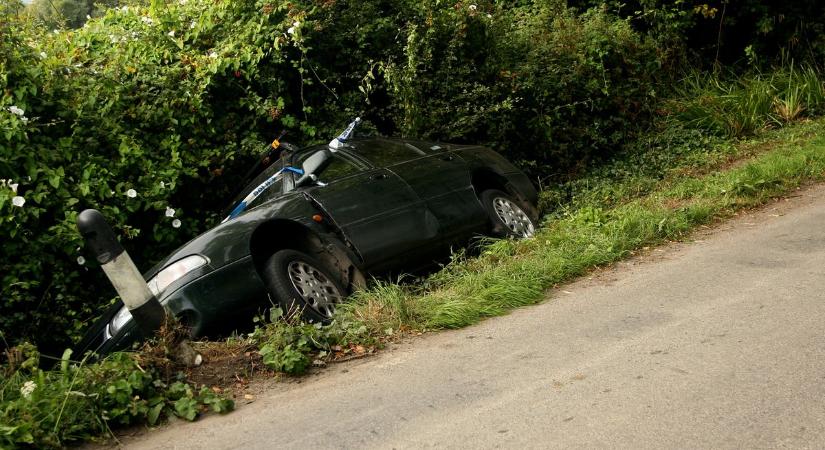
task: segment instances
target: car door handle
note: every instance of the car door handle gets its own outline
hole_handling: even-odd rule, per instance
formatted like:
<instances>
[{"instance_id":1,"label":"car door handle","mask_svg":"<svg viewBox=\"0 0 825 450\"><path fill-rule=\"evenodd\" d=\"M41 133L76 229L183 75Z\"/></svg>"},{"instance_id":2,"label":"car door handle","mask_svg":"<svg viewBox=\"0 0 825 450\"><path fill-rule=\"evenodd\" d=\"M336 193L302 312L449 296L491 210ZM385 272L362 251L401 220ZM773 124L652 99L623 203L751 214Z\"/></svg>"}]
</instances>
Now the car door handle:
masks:
<instances>
[{"instance_id":1,"label":"car door handle","mask_svg":"<svg viewBox=\"0 0 825 450\"><path fill-rule=\"evenodd\" d=\"M454 156L452 155L449 155L442 157L442 160L447 161L452 161L454 160Z\"/></svg>"},{"instance_id":2,"label":"car door handle","mask_svg":"<svg viewBox=\"0 0 825 450\"><path fill-rule=\"evenodd\" d=\"M388 178L388 175L384 173L380 173L372 175L369 178L369 180L382 180Z\"/></svg>"}]
</instances>

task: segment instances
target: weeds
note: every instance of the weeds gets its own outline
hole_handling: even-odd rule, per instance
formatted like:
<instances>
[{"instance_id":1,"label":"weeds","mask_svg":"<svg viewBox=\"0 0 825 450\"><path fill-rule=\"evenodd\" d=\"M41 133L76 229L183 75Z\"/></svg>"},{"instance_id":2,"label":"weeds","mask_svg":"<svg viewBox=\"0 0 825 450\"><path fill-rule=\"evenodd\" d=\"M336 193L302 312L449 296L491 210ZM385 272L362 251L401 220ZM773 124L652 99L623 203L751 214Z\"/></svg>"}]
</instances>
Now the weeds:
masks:
<instances>
[{"instance_id":1,"label":"weeds","mask_svg":"<svg viewBox=\"0 0 825 450\"><path fill-rule=\"evenodd\" d=\"M178 373L170 377L164 374L168 366L160 368L154 364L155 355L164 352L147 345L143 353L116 353L90 365L85 358L79 361L72 360L70 351L65 352L56 370L40 369L41 356L33 346L24 344L6 351L6 364L0 366L0 448L14 448L25 445L37 448L61 448L71 443L90 440L111 432L109 427L141 423L155 424L167 416L177 416L191 421L204 411L227 412L233 408L233 402L216 394L207 387L197 388Z\"/></svg>"}]
</instances>

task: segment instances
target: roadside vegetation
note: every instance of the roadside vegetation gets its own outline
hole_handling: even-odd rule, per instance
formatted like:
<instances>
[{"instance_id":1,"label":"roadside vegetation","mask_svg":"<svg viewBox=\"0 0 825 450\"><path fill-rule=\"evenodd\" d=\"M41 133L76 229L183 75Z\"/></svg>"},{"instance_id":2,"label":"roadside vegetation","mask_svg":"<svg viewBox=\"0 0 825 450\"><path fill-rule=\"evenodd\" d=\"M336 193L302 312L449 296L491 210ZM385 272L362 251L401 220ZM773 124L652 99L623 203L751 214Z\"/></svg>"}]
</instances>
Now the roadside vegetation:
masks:
<instances>
[{"instance_id":1,"label":"roadside vegetation","mask_svg":"<svg viewBox=\"0 0 825 450\"><path fill-rule=\"evenodd\" d=\"M58 447L108 434L116 426L154 423L174 415L191 421L206 411L225 412L233 408L227 377L203 375L218 361L231 361L231 378L247 380L254 373L300 374L329 362L368 354L398 336L465 326L542 300L547 289L652 245L683 238L691 229L768 202L825 175L825 85L820 64L825 53L825 18L812 2L781 8L765 1L721 13L727 2L524 1L511 4L426 1L303 2L151 1L91 10L90 18L59 13L68 1L48 10L42 1L26 9L13 0L0 1L0 213L0 330L0 447ZM422 279L378 280L352 297L329 327L288 321L277 308L259 319L254 333L200 345L208 361L201 369L185 369L170 361L168 334L135 352L115 354L95 363L61 350L80 335L115 295L97 266L85 257L74 223L78 210L97 207L114 223L122 241L143 268L217 221L214 199L227 196L263 145L283 128L298 145L327 141L357 114L373 132L491 145L527 171L540 187L543 225L534 239L486 241L471 255L460 249L443 269Z\"/></svg>"}]
</instances>

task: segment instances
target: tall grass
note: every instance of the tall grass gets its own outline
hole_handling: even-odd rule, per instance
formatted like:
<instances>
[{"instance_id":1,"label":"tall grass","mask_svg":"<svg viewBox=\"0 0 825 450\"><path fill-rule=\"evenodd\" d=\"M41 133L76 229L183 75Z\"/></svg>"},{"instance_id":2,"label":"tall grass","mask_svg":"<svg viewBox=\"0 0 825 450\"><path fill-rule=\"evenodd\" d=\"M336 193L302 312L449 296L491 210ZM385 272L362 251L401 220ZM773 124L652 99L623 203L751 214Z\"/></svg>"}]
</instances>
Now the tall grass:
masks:
<instances>
[{"instance_id":1,"label":"tall grass","mask_svg":"<svg viewBox=\"0 0 825 450\"><path fill-rule=\"evenodd\" d=\"M825 112L825 80L813 67L798 67L792 64L788 64L768 74L757 72L750 75L738 77L731 75L726 76L716 72L690 72L678 85L676 100L669 102L670 111L675 118L688 126L710 131L723 137L739 137L752 135L766 128L777 128L804 118L817 116Z\"/></svg>"}]
</instances>

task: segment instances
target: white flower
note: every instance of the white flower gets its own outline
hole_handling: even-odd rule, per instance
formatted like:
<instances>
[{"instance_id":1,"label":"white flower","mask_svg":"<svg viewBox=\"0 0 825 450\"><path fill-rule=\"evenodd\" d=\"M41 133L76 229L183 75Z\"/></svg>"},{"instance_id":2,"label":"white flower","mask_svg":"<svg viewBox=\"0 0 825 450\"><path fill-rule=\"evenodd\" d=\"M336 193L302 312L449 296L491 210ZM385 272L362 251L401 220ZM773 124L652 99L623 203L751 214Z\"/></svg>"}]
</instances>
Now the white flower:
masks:
<instances>
[{"instance_id":1,"label":"white flower","mask_svg":"<svg viewBox=\"0 0 825 450\"><path fill-rule=\"evenodd\" d=\"M160 181L159 186L160 184L160 188L164 189L165 187L165 183L164 181Z\"/></svg>"},{"instance_id":2,"label":"white flower","mask_svg":"<svg viewBox=\"0 0 825 450\"><path fill-rule=\"evenodd\" d=\"M492 15L491 14L487 14L486 16L488 19L492 19Z\"/></svg>"},{"instance_id":3,"label":"white flower","mask_svg":"<svg viewBox=\"0 0 825 450\"><path fill-rule=\"evenodd\" d=\"M216 52L212 51L213 52L210 52L208 56L211 58L218 58L218 54Z\"/></svg>"},{"instance_id":4,"label":"white flower","mask_svg":"<svg viewBox=\"0 0 825 450\"><path fill-rule=\"evenodd\" d=\"M86 16L86 20L90 20L91 18L91 17L88 13Z\"/></svg>"},{"instance_id":5,"label":"white flower","mask_svg":"<svg viewBox=\"0 0 825 450\"><path fill-rule=\"evenodd\" d=\"M127 197L131 198L135 198L137 195L137 193L135 189L128 189L126 193Z\"/></svg>"},{"instance_id":6,"label":"white flower","mask_svg":"<svg viewBox=\"0 0 825 450\"><path fill-rule=\"evenodd\" d=\"M59 34L60 30L56 29L54 29L53 32L55 34Z\"/></svg>"},{"instance_id":7,"label":"white flower","mask_svg":"<svg viewBox=\"0 0 825 450\"><path fill-rule=\"evenodd\" d=\"M168 206L167 205L165 212L165 216L168 217L172 217L174 216L176 211L172 208Z\"/></svg>"},{"instance_id":8,"label":"white flower","mask_svg":"<svg viewBox=\"0 0 825 450\"><path fill-rule=\"evenodd\" d=\"M28 123L29 119L27 117L23 116L19 119L23 122L24 125Z\"/></svg>"},{"instance_id":9,"label":"white flower","mask_svg":"<svg viewBox=\"0 0 825 450\"><path fill-rule=\"evenodd\" d=\"M16 196L12 198L12 204L15 206L19 207L23 207L26 201L24 197L20 196Z\"/></svg>"},{"instance_id":10,"label":"white flower","mask_svg":"<svg viewBox=\"0 0 825 450\"><path fill-rule=\"evenodd\" d=\"M8 185L15 194L16 192L17 194L18 190L19 183L10 183Z\"/></svg>"},{"instance_id":11,"label":"white flower","mask_svg":"<svg viewBox=\"0 0 825 450\"><path fill-rule=\"evenodd\" d=\"M172 227L175 228L179 228L181 225L182 224L180 220L178 219L174 219L172 222Z\"/></svg>"},{"instance_id":12,"label":"white flower","mask_svg":"<svg viewBox=\"0 0 825 450\"><path fill-rule=\"evenodd\" d=\"M295 21L292 26L286 31L290 34L294 34L301 25L302 24L298 21Z\"/></svg>"},{"instance_id":13,"label":"white flower","mask_svg":"<svg viewBox=\"0 0 825 450\"><path fill-rule=\"evenodd\" d=\"M9 111L14 114L19 116L23 116L24 114L24 110L16 106L12 106L8 108Z\"/></svg>"},{"instance_id":14,"label":"white flower","mask_svg":"<svg viewBox=\"0 0 825 450\"><path fill-rule=\"evenodd\" d=\"M41 51L39 54L40 57L44 59L47 58L47 54L46 53Z\"/></svg>"},{"instance_id":15,"label":"white flower","mask_svg":"<svg viewBox=\"0 0 825 450\"><path fill-rule=\"evenodd\" d=\"M152 25L154 23L153 19L147 16L141 16L141 21L146 24L148 25Z\"/></svg>"},{"instance_id":16,"label":"white flower","mask_svg":"<svg viewBox=\"0 0 825 450\"><path fill-rule=\"evenodd\" d=\"M29 398L33 392L37 387L37 386L34 382L29 380L24 383L20 390L21 395L25 398Z\"/></svg>"},{"instance_id":17,"label":"white flower","mask_svg":"<svg viewBox=\"0 0 825 450\"><path fill-rule=\"evenodd\" d=\"M84 257L82 256L78 256L77 259L77 263L80 265L84 265L86 261Z\"/></svg>"},{"instance_id":18,"label":"white flower","mask_svg":"<svg viewBox=\"0 0 825 450\"><path fill-rule=\"evenodd\" d=\"M174 37L175 35L175 30L171 30L167 35L170 37Z\"/></svg>"},{"instance_id":19,"label":"white flower","mask_svg":"<svg viewBox=\"0 0 825 450\"><path fill-rule=\"evenodd\" d=\"M472 3L469 7L470 10L475 11L477 9L477 5L473 4Z\"/></svg>"},{"instance_id":20,"label":"white flower","mask_svg":"<svg viewBox=\"0 0 825 450\"><path fill-rule=\"evenodd\" d=\"M190 24L189 28L192 29L194 29L196 26L196 22L194 21L193 20Z\"/></svg>"}]
</instances>

